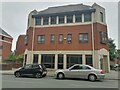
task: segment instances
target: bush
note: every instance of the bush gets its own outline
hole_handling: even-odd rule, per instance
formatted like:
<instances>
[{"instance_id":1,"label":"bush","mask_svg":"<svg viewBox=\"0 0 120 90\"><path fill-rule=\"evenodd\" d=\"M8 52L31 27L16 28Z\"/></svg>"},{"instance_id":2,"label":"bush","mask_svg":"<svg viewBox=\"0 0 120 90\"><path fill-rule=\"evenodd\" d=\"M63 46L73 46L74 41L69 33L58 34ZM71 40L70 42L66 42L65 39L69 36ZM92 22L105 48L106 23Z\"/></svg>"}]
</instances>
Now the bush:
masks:
<instances>
[{"instance_id":1,"label":"bush","mask_svg":"<svg viewBox=\"0 0 120 90\"><path fill-rule=\"evenodd\" d=\"M4 62L5 63L23 63L24 55L23 54L21 55L15 55L11 54Z\"/></svg>"}]
</instances>

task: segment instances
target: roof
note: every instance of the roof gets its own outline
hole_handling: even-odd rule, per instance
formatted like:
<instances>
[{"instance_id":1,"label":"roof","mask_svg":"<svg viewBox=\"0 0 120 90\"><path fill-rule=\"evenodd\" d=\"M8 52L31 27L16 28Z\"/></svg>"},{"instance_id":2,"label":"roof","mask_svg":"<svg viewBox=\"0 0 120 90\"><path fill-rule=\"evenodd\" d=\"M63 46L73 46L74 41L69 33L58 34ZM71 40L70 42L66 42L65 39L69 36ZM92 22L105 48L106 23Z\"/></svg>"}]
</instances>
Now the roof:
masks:
<instances>
[{"instance_id":1,"label":"roof","mask_svg":"<svg viewBox=\"0 0 120 90\"><path fill-rule=\"evenodd\" d=\"M91 6L80 4L76 4L72 5L61 6L53 7L49 7L49 8L42 11L40 11L34 15L38 15L51 14L62 13L69 12L82 11L86 11L90 10L88 11L92 10L96 10Z\"/></svg>"},{"instance_id":2,"label":"roof","mask_svg":"<svg viewBox=\"0 0 120 90\"><path fill-rule=\"evenodd\" d=\"M55 13L65 12L76 11L90 9L91 7L91 6L80 4L76 4L78 5L69 5L63 6L53 7L49 7L48 9L38 12L42 14Z\"/></svg>"},{"instance_id":3,"label":"roof","mask_svg":"<svg viewBox=\"0 0 120 90\"><path fill-rule=\"evenodd\" d=\"M1 28L0 29L0 35L2 35L12 38L12 36L11 36Z\"/></svg>"}]
</instances>

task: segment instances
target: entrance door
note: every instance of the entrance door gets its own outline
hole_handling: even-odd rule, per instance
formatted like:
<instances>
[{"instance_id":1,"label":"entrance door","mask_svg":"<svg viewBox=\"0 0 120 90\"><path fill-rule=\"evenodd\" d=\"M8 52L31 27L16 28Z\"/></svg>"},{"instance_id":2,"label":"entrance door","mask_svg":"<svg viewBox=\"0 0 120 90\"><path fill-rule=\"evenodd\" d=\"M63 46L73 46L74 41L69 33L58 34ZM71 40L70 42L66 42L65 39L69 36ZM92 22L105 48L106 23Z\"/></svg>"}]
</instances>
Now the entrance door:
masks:
<instances>
[{"instance_id":1,"label":"entrance door","mask_svg":"<svg viewBox=\"0 0 120 90\"><path fill-rule=\"evenodd\" d=\"M107 55L105 55L104 54L103 59L100 60L100 63L101 69L105 71L106 72L108 72L108 64Z\"/></svg>"}]
</instances>

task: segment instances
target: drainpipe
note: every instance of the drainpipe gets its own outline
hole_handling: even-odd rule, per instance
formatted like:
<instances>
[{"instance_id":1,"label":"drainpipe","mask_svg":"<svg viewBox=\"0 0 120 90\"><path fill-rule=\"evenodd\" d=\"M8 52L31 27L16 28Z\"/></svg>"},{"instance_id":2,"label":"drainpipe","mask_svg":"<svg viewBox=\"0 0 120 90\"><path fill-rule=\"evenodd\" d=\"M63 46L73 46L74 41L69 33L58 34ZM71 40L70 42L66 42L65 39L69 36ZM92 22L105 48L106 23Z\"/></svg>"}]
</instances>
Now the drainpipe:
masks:
<instances>
[{"instance_id":1,"label":"drainpipe","mask_svg":"<svg viewBox=\"0 0 120 90\"><path fill-rule=\"evenodd\" d=\"M94 15L96 14L92 13L92 25L91 23L92 29L92 49L93 61L93 67L94 65L94 55L95 57L94 52L95 52L94 45Z\"/></svg>"},{"instance_id":2,"label":"drainpipe","mask_svg":"<svg viewBox=\"0 0 120 90\"><path fill-rule=\"evenodd\" d=\"M32 39L32 47L31 58L32 58L31 61L32 59L31 64L32 64L33 59L33 55L34 43L34 39L35 27L35 18L33 18L33 26Z\"/></svg>"}]
</instances>

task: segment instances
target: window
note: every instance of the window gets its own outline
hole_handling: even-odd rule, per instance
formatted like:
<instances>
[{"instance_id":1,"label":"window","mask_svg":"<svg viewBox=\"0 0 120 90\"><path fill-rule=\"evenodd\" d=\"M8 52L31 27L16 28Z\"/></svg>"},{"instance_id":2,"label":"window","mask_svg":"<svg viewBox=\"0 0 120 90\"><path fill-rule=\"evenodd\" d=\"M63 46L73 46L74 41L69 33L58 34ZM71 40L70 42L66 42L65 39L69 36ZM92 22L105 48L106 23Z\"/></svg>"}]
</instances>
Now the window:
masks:
<instances>
[{"instance_id":1,"label":"window","mask_svg":"<svg viewBox=\"0 0 120 90\"><path fill-rule=\"evenodd\" d=\"M43 25L48 25L49 23L49 17L44 17L43 20Z\"/></svg>"},{"instance_id":2,"label":"window","mask_svg":"<svg viewBox=\"0 0 120 90\"><path fill-rule=\"evenodd\" d=\"M68 34L67 37L67 42L70 43L72 42L72 34Z\"/></svg>"},{"instance_id":3,"label":"window","mask_svg":"<svg viewBox=\"0 0 120 90\"><path fill-rule=\"evenodd\" d=\"M63 54L59 54L58 57L58 69L63 69Z\"/></svg>"},{"instance_id":4,"label":"window","mask_svg":"<svg viewBox=\"0 0 120 90\"><path fill-rule=\"evenodd\" d=\"M59 37L59 43L63 43L63 34L60 34Z\"/></svg>"},{"instance_id":5,"label":"window","mask_svg":"<svg viewBox=\"0 0 120 90\"><path fill-rule=\"evenodd\" d=\"M38 43L43 44L41 43L45 43L45 35L39 35L38 38Z\"/></svg>"},{"instance_id":6,"label":"window","mask_svg":"<svg viewBox=\"0 0 120 90\"><path fill-rule=\"evenodd\" d=\"M82 22L82 14L76 14L75 17L75 22Z\"/></svg>"},{"instance_id":7,"label":"window","mask_svg":"<svg viewBox=\"0 0 120 90\"><path fill-rule=\"evenodd\" d=\"M48 68L54 68L55 56L54 54L42 54L41 59L41 63L45 65L47 69Z\"/></svg>"},{"instance_id":8,"label":"window","mask_svg":"<svg viewBox=\"0 0 120 90\"><path fill-rule=\"evenodd\" d=\"M86 64L92 66L93 66L92 57L92 55L86 55Z\"/></svg>"},{"instance_id":9,"label":"window","mask_svg":"<svg viewBox=\"0 0 120 90\"><path fill-rule=\"evenodd\" d=\"M88 22L91 21L91 13L85 13L84 16L84 22Z\"/></svg>"},{"instance_id":10,"label":"window","mask_svg":"<svg viewBox=\"0 0 120 90\"><path fill-rule=\"evenodd\" d=\"M28 35L26 35L24 39L24 44L27 45L28 43Z\"/></svg>"},{"instance_id":11,"label":"window","mask_svg":"<svg viewBox=\"0 0 120 90\"><path fill-rule=\"evenodd\" d=\"M80 69L80 66L76 65L78 66L74 66L73 68L70 69L72 70L76 70Z\"/></svg>"},{"instance_id":12,"label":"window","mask_svg":"<svg viewBox=\"0 0 120 90\"><path fill-rule=\"evenodd\" d=\"M73 15L68 15L67 18L67 23L73 23Z\"/></svg>"},{"instance_id":13,"label":"window","mask_svg":"<svg viewBox=\"0 0 120 90\"><path fill-rule=\"evenodd\" d=\"M6 39L4 38L6 37L2 36L2 40Z\"/></svg>"},{"instance_id":14,"label":"window","mask_svg":"<svg viewBox=\"0 0 120 90\"><path fill-rule=\"evenodd\" d=\"M32 69L32 65L30 64L29 64L25 66L24 69Z\"/></svg>"},{"instance_id":15,"label":"window","mask_svg":"<svg viewBox=\"0 0 120 90\"><path fill-rule=\"evenodd\" d=\"M35 18L35 25L41 25L41 18Z\"/></svg>"},{"instance_id":16,"label":"window","mask_svg":"<svg viewBox=\"0 0 120 90\"><path fill-rule=\"evenodd\" d=\"M51 17L51 24L56 24L56 17Z\"/></svg>"},{"instance_id":17,"label":"window","mask_svg":"<svg viewBox=\"0 0 120 90\"><path fill-rule=\"evenodd\" d=\"M104 13L100 12L100 19L102 23L103 21L103 14Z\"/></svg>"},{"instance_id":18,"label":"window","mask_svg":"<svg viewBox=\"0 0 120 90\"><path fill-rule=\"evenodd\" d=\"M63 24L64 22L64 16L59 16L59 24Z\"/></svg>"},{"instance_id":19,"label":"window","mask_svg":"<svg viewBox=\"0 0 120 90\"><path fill-rule=\"evenodd\" d=\"M33 54L33 63L38 63L38 54Z\"/></svg>"},{"instance_id":20,"label":"window","mask_svg":"<svg viewBox=\"0 0 120 90\"><path fill-rule=\"evenodd\" d=\"M100 32L100 42L106 44L107 42L107 33L105 32Z\"/></svg>"},{"instance_id":21,"label":"window","mask_svg":"<svg viewBox=\"0 0 120 90\"><path fill-rule=\"evenodd\" d=\"M33 69L40 69L40 66L38 65L33 65Z\"/></svg>"},{"instance_id":22,"label":"window","mask_svg":"<svg viewBox=\"0 0 120 90\"><path fill-rule=\"evenodd\" d=\"M50 42L53 43L55 42L55 35L53 34L51 34L51 38Z\"/></svg>"},{"instance_id":23,"label":"window","mask_svg":"<svg viewBox=\"0 0 120 90\"><path fill-rule=\"evenodd\" d=\"M76 64L82 64L82 55L69 55L68 53L67 58L67 68L68 68L73 65Z\"/></svg>"},{"instance_id":24,"label":"window","mask_svg":"<svg viewBox=\"0 0 120 90\"><path fill-rule=\"evenodd\" d=\"M80 33L79 36L79 43L88 43L88 33Z\"/></svg>"},{"instance_id":25,"label":"window","mask_svg":"<svg viewBox=\"0 0 120 90\"><path fill-rule=\"evenodd\" d=\"M91 68L87 66L83 66L83 69L87 69L88 70L89 69L90 71Z\"/></svg>"}]
</instances>

